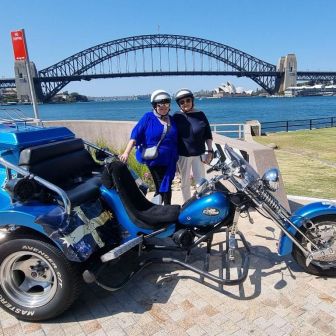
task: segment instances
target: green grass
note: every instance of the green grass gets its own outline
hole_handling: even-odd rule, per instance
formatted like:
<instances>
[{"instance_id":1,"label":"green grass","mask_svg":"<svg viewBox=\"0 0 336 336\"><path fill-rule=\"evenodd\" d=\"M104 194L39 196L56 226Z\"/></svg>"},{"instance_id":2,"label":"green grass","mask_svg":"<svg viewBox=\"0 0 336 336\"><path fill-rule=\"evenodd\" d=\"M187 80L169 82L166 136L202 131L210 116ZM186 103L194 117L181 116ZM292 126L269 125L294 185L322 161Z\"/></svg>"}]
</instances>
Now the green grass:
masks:
<instances>
[{"instance_id":1,"label":"green grass","mask_svg":"<svg viewBox=\"0 0 336 336\"><path fill-rule=\"evenodd\" d=\"M149 171L146 165L145 164L141 164L136 160L135 155L135 150L133 149L130 154L128 160L127 165L149 186L149 190L151 191L155 190L155 186L153 180ZM124 149L120 150L117 150L109 145L103 140L102 139L96 142L97 146L101 147L102 148L106 148L112 153L119 154L123 153Z\"/></svg>"},{"instance_id":2,"label":"green grass","mask_svg":"<svg viewBox=\"0 0 336 336\"><path fill-rule=\"evenodd\" d=\"M274 151L276 156L284 182L287 194L312 197L336 199L336 128L328 128L324 129L307 131L297 131L285 133L276 133L261 137L255 137L254 140L265 145L272 143L276 144L279 148Z\"/></svg>"}]
</instances>

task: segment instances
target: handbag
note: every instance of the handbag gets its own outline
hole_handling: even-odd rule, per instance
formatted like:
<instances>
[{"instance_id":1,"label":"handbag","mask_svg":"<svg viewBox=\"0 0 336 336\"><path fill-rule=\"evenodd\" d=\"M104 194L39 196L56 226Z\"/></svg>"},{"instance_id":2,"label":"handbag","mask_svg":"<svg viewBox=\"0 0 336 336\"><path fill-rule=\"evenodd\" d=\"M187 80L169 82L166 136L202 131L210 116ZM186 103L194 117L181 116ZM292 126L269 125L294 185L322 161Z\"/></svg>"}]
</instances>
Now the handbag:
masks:
<instances>
[{"instance_id":1,"label":"handbag","mask_svg":"<svg viewBox=\"0 0 336 336\"><path fill-rule=\"evenodd\" d=\"M145 148L142 149L141 155L142 159L147 160L151 160L155 159L158 155L158 150L159 146L164 138L167 132L168 128L166 124L165 123L164 128L161 137L157 145L151 147Z\"/></svg>"},{"instance_id":2,"label":"handbag","mask_svg":"<svg viewBox=\"0 0 336 336\"><path fill-rule=\"evenodd\" d=\"M142 151L142 159L147 160L151 160L155 159L158 155L158 145L155 146L147 148L143 148Z\"/></svg>"}]
</instances>

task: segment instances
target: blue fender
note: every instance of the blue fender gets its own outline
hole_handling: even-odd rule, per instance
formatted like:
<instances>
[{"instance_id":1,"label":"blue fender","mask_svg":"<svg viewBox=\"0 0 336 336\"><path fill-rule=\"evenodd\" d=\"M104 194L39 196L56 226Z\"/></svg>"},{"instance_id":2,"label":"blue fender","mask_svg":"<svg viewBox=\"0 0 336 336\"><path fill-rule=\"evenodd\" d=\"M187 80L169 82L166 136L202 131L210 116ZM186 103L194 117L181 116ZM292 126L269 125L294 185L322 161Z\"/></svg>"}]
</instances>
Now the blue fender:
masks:
<instances>
[{"instance_id":1,"label":"blue fender","mask_svg":"<svg viewBox=\"0 0 336 336\"><path fill-rule=\"evenodd\" d=\"M80 253L73 248L73 246L67 246L62 239L65 235L59 229L65 226L67 217L62 207L55 205L47 205L39 203L35 203L28 205L24 205L19 203L15 203L6 209L0 210L0 228L9 225L29 228L40 233L53 241L65 255L67 259L78 262L86 260L88 256Z\"/></svg>"},{"instance_id":2,"label":"blue fender","mask_svg":"<svg viewBox=\"0 0 336 336\"><path fill-rule=\"evenodd\" d=\"M292 223L294 223L297 228L300 228L304 223L305 219L311 220L314 218L325 215L336 215L336 202L325 201L323 202L319 202L311 203L302 207L293 213L290 219ZM293 247L293 243L285 234L281 232L279 240L278 249L278 254L282 256L291 253ZM295 236L297 230L293 226L288 226L287 230Z\"/></svg>"}]
</instances>

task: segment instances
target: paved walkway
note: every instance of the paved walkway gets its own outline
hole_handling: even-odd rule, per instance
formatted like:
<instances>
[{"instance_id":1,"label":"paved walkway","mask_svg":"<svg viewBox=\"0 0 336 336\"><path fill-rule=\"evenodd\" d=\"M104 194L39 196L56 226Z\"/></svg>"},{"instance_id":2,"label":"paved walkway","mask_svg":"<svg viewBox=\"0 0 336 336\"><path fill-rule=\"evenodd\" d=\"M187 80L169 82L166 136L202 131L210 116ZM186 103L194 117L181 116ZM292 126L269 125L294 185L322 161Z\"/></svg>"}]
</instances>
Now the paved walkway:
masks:
<instances>
[{"instance_id":1,"label":"paved walkway","mask_svg":"<svg viewBox=\"0 0 336 336\"><path fill-rule=\"evenodd\" d=\"M93 285L86 285L82 294L69 311L60 317L45 323L32 323L20 322L0 309L0 336L36 335L60 336L88 335L92 336L109 335L153 335L157 336L170 335L188 335L192 336L205 335L270 335L274 336L291 335L336 335L336 280L321 278L303 273L290 257L280 258L276 253L278 231L273 223L264 219L258 213L253 213L255 224L250 224L244 219L239 220L240 229L252 246L251 268L247 279L242 285L231 287L225 286L222 292L217 286L210 282L206 285L200 284L199 277L178 267L166 265L152 265L140 273L121 290L111 293L102 290ZM200 259L198 254L191 259L196 265L200 265ZM215 274L218 267L213 261L209 267ZM213 250L218 250L222 244L217 244ZM175 192L173 198L178 199Z\"/></svg>"}]
</instances>

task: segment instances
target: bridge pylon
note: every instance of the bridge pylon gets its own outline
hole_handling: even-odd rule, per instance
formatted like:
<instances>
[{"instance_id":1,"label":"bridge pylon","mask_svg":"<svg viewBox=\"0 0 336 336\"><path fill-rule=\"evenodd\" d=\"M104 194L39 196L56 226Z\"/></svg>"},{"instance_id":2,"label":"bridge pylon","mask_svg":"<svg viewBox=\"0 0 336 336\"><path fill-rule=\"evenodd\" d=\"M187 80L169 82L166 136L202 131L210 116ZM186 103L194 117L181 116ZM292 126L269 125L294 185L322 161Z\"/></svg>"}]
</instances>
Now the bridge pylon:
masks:
<instances>
[{"instance_id":1,"label":"bridge pylon","mask_svg":"<svg viewBox=\"0 0 336 336\"><path fill-rule=\"evenodd\" d=\"M285 56L282 56L279 60L277 65L276 70L282 74L278 88L278 93L283 94L285 90L289 87L298 85L297 84L297 62L296 55L294 54L289 54Z\"/></svg>"},{"instance_id":2,"label":"bridge pylon","mask_svg":"<svg viewBox=\"0 0 336 336\"><path fill-rule=\"evenodd\" d=\"M20 102L32 102L32 99L29 84L26 64L24 63L27 61L15 61L14 66L15 79L15 83L17 91L17 97ZM34 62L30 61L30 70L32 79L37 78L38 74ZM40 83L34 81L35 90L38 100L41 100L42 92L41 88Z\"/></svg>"}]
</instances>

